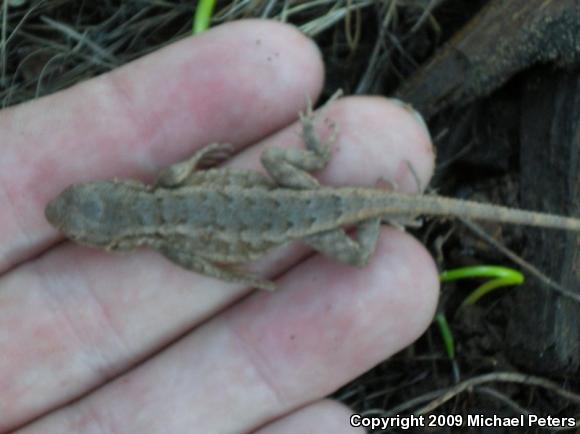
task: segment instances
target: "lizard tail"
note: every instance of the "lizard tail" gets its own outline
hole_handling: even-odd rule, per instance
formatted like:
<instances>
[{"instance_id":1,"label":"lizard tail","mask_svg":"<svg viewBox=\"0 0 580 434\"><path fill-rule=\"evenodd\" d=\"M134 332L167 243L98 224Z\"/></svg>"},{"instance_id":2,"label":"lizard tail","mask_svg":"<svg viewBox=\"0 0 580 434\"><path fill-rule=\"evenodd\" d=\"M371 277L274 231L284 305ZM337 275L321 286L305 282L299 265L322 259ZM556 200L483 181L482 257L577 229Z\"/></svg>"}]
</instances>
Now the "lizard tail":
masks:
<instances>
[{"instance_id":1,"label":"lizard tail","mask_svg":"<svg viewBox=\"0 0 580 434\"><path fill-rule=\"evenodd\" d=\"M484 220L549 228L580 232L580 219L576 218L531 211L522 210L506 207L444 197L426 195L421 197L419 202L416 196L392 193L389 208L393 207L413 213L427 215L433 215L461 217L477 220Z\"/></svg>"}]
</instances>

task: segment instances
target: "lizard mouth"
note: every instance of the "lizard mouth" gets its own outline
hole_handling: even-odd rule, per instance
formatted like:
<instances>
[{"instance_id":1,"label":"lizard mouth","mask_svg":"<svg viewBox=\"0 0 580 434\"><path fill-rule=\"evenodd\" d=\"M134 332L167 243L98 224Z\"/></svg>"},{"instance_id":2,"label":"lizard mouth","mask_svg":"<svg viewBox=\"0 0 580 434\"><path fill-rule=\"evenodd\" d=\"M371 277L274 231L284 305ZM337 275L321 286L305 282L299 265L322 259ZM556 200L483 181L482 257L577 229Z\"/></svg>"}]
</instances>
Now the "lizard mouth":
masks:
<instances>
[{"instance_id":1,"label":"lizard mouth","mask_svg":"<svg viewBox=\"0 0 580 434\"><path fill-rule=\"evenodd\" d=\"M61 216L59 202L58 197L49 202L45 209L45 216L48 222L53 226L58 229L59 227L59 221L61 221Z\"/></svg>"}]
</instances>

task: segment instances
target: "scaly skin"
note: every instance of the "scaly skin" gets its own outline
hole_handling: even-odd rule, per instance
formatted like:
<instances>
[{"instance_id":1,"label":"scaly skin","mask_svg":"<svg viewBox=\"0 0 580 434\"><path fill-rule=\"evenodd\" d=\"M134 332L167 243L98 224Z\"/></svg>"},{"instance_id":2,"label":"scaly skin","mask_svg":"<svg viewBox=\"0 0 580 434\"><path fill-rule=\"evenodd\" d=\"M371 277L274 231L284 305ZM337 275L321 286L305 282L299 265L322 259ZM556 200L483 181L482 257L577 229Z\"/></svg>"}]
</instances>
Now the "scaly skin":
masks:
<instances>
[{"instance_id":1,"label":"scaly skin","mask_svg":"<svg viewBox=\"0 0 580 434\"><path fill-rule=\"evenodd\" d=\"M580 231L580 219L526 211L436 196L409 195L368 188L333 188L321 186L308 172L323 169L330 157L329 144L322 143L314 132L312 111L301 117L306 150L267 149L262 156L262 162L272 179L256 172L221 169L198 170L202 166L212 165L226 158L231 150L227 145L212 144L197 152L189 159L171 166L160 173L154 187L130 180L99 181L72 185L47 205L45 213L49 222L71 239L81 244L113 250L130 250L143 245L153 248L174 262L188 269L228 281L242 282L265 289L275 289L273 283L233 267L259 258L272 248L296 240L302 240L318 251L339 261L358 266L365 265L375 249L381 222L409 221L421 214L459 217ZM349 237L343 229L354 224L357 228L356 240Z\"/></svg>"}]
</instances>

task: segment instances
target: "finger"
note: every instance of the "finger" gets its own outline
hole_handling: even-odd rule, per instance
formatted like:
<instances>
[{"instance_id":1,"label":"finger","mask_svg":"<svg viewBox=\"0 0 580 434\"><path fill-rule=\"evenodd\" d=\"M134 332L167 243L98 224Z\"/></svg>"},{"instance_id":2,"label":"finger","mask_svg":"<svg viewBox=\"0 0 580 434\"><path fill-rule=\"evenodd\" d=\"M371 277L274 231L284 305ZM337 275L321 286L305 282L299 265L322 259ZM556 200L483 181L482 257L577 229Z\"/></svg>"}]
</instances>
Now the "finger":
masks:
<instances>
[{"instance_id":1,"label":"finger","mask_svg":"<svg viewBox=\"0 0 580 434\"><path fill-rule=\"evenodd\" d=\"M242 286L231 285L180 269L152 252L140 251L130 255L117 256L66 244L34 262L20 267L3 279L0 294L0 349L11 358L0 359L0 411L4 425L10 427L77 397L123 371L231 303L248 290ZM401 168L409 169L404 161L411 161L425 180L432 168L432 155L429 151L429 139L409 113L380 98L348 98L337 104L329 114L342 129L334 149L341 166L332 162L322 176L331 184L373 185L378 177L397 178L403 186L408 176L401 175ZM286 255L276 252L261 263L263 274L272 276L288 268L306 253L305 249L292 248L286 250ZM258 146L303 146L295 125ZM237 158L240 166L257 168L259 155L253 148ZM370 156L364 169L351 168L352 162L363 164L365 154Z\"/></svg>"},{"instance_id":2,"label":"finger","mask_svg":"<svg viewBox=\"0 0 580 434\"><path fill-rule=\"evenodd\" d=\"M435 156L428 130L421 116L408 106L402 104L397 100L365 96L343 98L323 111L324 116L317 121L317 127L323 137L328 137L332 134L330 125L335 124L338 131L337 142L331 146L332 156L326 168L318 174L322 184L329 184L336 186L364 185L374 187L379 179L383 178L394 184L399 192L418 193L416 174L423 187L427 185L432 174ZM304 148L304 144L301 138L301 125L296 123L292 128L283 130L260 143L247 149L239 155L232 162L236 167L264 171L259 162L261 154L266 147L278 146Z\"/></svg>"},{"instance_id":3,"label":"finger","mask_svg":"<svg viewBox=\"0 0 580 434\"><path fill-rule=\"evenodd\" d=\"M307 434L315 431L318 434L364 434L364 428L354 428L348 421L353 413L350 409L343 405L331 400L322 400L308 405L295 411L276 421L256 431L255 434Z\"/></svg>"},{"instance_id":4,"label":"finger","mask_svg":"<svg viewBox=\"0 0 580 434\"><path fill-rule=\"evenodd\" d=\"M313 43L292 27L272 22L250 20L223 25L196 37L183 40L114 71L45 98L5 110L0 115L0 128L4 145L0 162L0 199L3 205L0 214L0 271L30 257L59 237L44 219L44 208L49 200L70 183L116 176L141 177L154 174L157 169L213 141L230 142L239 148L255 141L291 122L304 104L305 95L316 96L320 90L323 70L319 54Z\"/></svg>"},{"instance_id":5,"label":"finger","mask_svg":"<svg viewBox=\"0 0 580 434\"><path fill-rule=\"evenodd\" d=\"M203 325L199 329L149 361L83 399L51 414L26 429L22 433L88 433L97 425L117 434L140 432L156 433L185 432L192 427L201 432L238 433L254 429L309 402L319 399L401 349L418 337L431 321L436 305L438 283L436 270L432 260L422 246L408 235L394 229L385 229L376 254L369 266L360 271L315 256L289 271L281 280L285 290L274 293L259 292ZM228 418L223 415L223 405L228 405Z\"/></svg>"}]
</instances>

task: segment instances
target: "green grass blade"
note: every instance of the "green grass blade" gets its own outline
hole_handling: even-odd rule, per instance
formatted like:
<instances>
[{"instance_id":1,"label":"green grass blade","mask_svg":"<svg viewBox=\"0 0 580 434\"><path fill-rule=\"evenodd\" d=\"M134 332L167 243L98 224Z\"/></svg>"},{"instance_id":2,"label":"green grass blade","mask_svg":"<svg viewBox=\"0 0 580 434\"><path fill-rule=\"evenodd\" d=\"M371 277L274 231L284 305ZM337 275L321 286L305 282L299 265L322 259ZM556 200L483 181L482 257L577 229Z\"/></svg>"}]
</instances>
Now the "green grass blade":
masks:
<instances>
[{"instance_id":1,"label":"green grass blade","mask_svg":"<svg viewBox=\"0 0 580 434\"><path fill-rule=\"evenodd\" d=\"M444 344L445 349L449 359L453 360L455 357L455 348L453 335L450 328L446 318L443 313L438 313L435 318L438 328Z\"/></svg>"},{"instance_id":2,"label":"green grass blade","mask_svg":"<svg viewBox=\"0 0 580 434\"><path fill-rule=\"evenodd\" d=\"M468 295L461 305L460 310L466 306L474 304L483 296L499 288L509 286L518 285L524 282L524 278L523 274L515 270L506 267L496 266L475 266L471 267L465 267L447 271L441 273L440 278L442 282L469 278L484 277L492 277L493 279L481 285Z\"/></svg>"},{"instance_id":3,"label":"green grass blade","mask_svg":"<svg viewBox=\"0 0 580 434\"><path fill-rule=\"evenodd\" d=\"M215 0L199 0L194 17L193 24L192 33L195 35L200 33L208 29L210 25L212 15L215 4Z\"/></svg>"},{"instance_id":4,"label":"green grass blade","mask_svg":"<svg viewBox=\"0 0 580 434\"><path fill-rule=\"evenodd\" d=\"M440 274L440 279L442 282L470 278L482 277L505 278L511 278L515 284L521 284L524 280L523 275L517 271L506 267L485 265L486 266L476 266L464 267L451 270L445 271Z\"/></svg>"}]
</instances>

